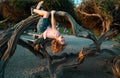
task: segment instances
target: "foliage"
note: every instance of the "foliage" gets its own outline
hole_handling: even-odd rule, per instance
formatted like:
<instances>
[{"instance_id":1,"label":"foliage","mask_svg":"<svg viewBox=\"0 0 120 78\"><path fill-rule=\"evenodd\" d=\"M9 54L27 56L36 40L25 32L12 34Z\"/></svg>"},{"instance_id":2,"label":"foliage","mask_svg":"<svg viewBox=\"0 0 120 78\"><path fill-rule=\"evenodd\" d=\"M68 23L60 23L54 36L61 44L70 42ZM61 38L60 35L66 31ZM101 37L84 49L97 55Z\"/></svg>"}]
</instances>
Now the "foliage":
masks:
<instances>
[{"instance_id":1,"label":"foliage","mask_svg":"<svg viewBox=\"0 0 120 78\"><path fill-rule=\"evenodd\" d=\"M76 11L77 19L80 24L81 21L83 27L84 26L86 28L94 31L99 33L103 32L101 30L103 29L102 25L104 20L105 21L108 23L110 22L111 23L114 21L112 13L113 13L114 7L116 3L119 4L120 2L119 0L83 0L83 1L77 8L76 6ZM85 12L89 14L96 14L101 15L99 16L103 19L102 20L98 17L94 16L86 16L82 14L81 14L78 12L79 10Z\"/></svg>"},{"instance_id":2,"label":"foliage","mask_svg":"<svg viewBox=\"0 0 120 78\"><path fill-rule=\"evenodd\" d=\"M86 16L80 13L79 10L85 12L89 14L100 14L100 11L98 7L98 3L97 5L94 1L86 1L84 0L78 7L77 6L75 10L76 12L77 20L80 21L79 24L82 23L82 26L88 29L93 30L95 30L93 31L100 33L97 31L101 30L100 27L101 29L100 24L102 24L102 22L99 18L94 16L95 17L91 16L93 17L89 16Z\"/></svg>"},{"instance_id":3,"label":"foliage","mask_svg":"<svg viewBox=\"0 0 120 78\"><path fill-rule=\"evenodd\" d=\"M8 18L12 20L16 20L17 17L18 19L18 12L14 9L16 8L12 8L14 7L10 6L8 2L3 2L5 3L0 3L0 11L1 11L0 15L4 18Z\"/></svg>"},{"instance_id":4,"label":"foliage","mask_svg":"<svg viewBox=\"0 0 120 78\"><path fill-rule=\"evenodd\" d=\"M40 0L7 0L9 1L4 2L6 3L7 2L7 4L4 4L6 5L4 6L2 6L0 5L2 9L3 7L4 9L4 12L1 13L3 14L0 13L1 16L2 15L3 19L10 17L8 18L14 22L17 20L21 20L26 18L26 17L30 16L31 11L30 13L30 7L32 6L36 6L39 1L42 1ZM44 5L43 3L44 9L46 9L48 11L54 10L52 9L59 11L57 10L65 11L69 13L74 17L74 6L72 2L68 0L44 0ZM66 19L62 18L58 17L60 18L56 18L59 20L57 21L66 22ZM7 9L4 8L4 7L7 6ZM3 4L5 3L1 3L2 4ZM13 19L15 20L12 20Z\"/></svg>"},{"instance_id":5,"label":"foliage","mask_svg":"<svg viewBox=\"0 0 120 78\"><path fill-rule=\"evenodd\" d=\"M120 34L118 34L115 38L120 41Z\"/></svg>"},{"instance_id":6,"label":"foliage","mask_svg":"<svg viewBox=\"0 0 120 78\"><path fill-rule=\"evenodd\" d=\"M36 1L34 0L9 0L9 4L15 8L17 8L15 9L22 13L28 15L26 16L30 15L30 8L31 6L36 4Z\"/></svg>"},{"instance_id":7,"label":"foliage","mask_svg":"<svg viewBox=\"0 0 120 78\"><path fill-rule=\"evenodd\" d=\"M0 29L4 29L4 25L2 24L0 24Z\"/></svg>"},{"instance_id":8,"label":"foliage","mask_svg":"<svg viewBox=\"0 0 120 78\"><path fill-rule=\"evenodd\" d=\"M74 12L74 6L72 2L68 0L45 0L43 6L44 4L44 9L45 9L49 11L54 10L61 11L59 10L64 11L65 11L73 15L72 13Z\"/></svg>"}]
</instances>

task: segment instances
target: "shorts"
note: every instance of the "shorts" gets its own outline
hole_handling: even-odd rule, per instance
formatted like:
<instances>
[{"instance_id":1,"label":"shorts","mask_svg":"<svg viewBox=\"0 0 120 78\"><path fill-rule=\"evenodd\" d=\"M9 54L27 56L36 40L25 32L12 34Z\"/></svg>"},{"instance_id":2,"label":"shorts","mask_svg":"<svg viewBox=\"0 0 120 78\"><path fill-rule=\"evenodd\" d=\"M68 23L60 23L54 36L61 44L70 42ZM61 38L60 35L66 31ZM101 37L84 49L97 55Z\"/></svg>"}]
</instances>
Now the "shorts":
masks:
<instances>
[{"instance_id":1,"label":"shorts","mask_svg":"<svg viewBox=\"0 0 120 78\"><path fill-rule=\"evenodd\" d=\"M47 28L50 24L50 20L47 18L40 18L39 22L38 20L37 29L38 33L43 33Z\"/></svg>"}]
</instances>

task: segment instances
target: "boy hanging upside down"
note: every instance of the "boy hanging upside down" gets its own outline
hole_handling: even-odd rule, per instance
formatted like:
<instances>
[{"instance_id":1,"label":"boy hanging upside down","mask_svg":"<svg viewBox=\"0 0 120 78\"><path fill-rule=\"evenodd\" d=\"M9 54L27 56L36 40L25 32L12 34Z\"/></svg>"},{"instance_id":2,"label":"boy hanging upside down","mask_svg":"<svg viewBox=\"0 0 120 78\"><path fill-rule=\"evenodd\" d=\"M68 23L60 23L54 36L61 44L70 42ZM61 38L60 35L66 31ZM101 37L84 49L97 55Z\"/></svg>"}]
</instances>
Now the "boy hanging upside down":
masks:
<instances>
[{"instance_id":1,"label":"boy hanging upside down","mask_svg":"<svg viewBox=\"0 0 120 78\"><path fill-rule=\"evenodd\" d=\"M37 33L38 31L41 36L41 38L45 39L48 38L52 38L53 39L51 43L52 52L54 53L58 53L58 52L63 50L64 49L65 41L64 37L61 35L60 36L60 32L57 30L56 25L57 27L56 21L54 16L55 12L53 9L51 12L46 12L48 11L43 10L43 8L41 8L41 4L44 2L42 0L40 3L39 2L36 8L37 9L32 9L32 12L30 13L34 14L35 13L43 17L41 18L40 19L37 25ZM51 21L50 23L49 17L51 14ZM39 9L40 7L40 11Z\"/></svg>"}]
</instances>

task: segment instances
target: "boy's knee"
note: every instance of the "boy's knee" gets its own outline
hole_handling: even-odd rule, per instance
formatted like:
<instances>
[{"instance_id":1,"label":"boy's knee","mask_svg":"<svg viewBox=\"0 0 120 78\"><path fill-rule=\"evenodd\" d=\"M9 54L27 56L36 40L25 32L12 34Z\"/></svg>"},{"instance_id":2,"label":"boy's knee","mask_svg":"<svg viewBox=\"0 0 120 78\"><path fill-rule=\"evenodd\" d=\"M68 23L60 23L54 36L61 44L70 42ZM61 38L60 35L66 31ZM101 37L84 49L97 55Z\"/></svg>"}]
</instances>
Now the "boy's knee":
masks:
<instances>
[{"instance_id":1,"label":"boy's knee","mask_svg":"<svg viewBox=\"0 0 120 78\"><path fill-rule=\"evenodd\" d=\"M50 13L46 11L45 13L44 11L44 16L42 17L47 18L48 18L50 14L48 14Z\"/></svg>"}]
</instances>

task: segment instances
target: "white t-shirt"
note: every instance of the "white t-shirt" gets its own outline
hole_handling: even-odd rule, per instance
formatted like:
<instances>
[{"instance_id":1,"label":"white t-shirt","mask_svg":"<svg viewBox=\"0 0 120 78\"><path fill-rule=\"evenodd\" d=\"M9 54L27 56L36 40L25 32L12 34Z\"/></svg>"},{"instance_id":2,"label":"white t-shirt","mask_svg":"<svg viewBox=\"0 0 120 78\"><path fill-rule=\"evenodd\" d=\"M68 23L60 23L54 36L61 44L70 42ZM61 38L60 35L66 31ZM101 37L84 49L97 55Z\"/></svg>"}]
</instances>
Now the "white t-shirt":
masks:
<instances>
[{"instance_id":1,"label":"white t-shirt","mask_svg":"<svg viewBox=\"0 0 120 78\"><path fill-rule=\"evenodd\" d=\"M59 32L58 30L54 29L54 31L51 27L47 27L47 28L43 33L43 37L44 39L49 38L54 38L58 37L60 33Z\"/></svg>"}]
</instances>

